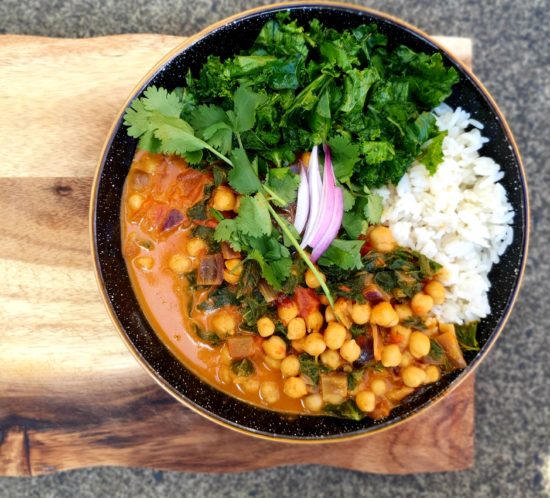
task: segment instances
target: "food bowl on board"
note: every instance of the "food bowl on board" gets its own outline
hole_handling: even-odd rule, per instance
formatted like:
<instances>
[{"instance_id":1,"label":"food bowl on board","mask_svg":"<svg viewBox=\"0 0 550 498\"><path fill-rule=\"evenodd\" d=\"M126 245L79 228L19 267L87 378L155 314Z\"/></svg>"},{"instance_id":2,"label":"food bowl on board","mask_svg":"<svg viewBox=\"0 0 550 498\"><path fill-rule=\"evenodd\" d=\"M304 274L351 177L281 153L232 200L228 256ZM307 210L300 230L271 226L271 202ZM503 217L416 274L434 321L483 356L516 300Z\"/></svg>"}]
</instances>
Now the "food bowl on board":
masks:
<instances>
[{"instance_id":1,"label":"food bowl on board","mask_svg":"<svg viewBox=\"0 0 550 498\"><path fill-rule=\"evenodd\" d=\"M213 421L251 435L289 441L328 441L370 434L403 421L432 405L447 394L469 375L485 357L505 325L517 296L525 265L528 237L528 204L525 176L518 150L511 132L496 104L477 78L449 52L419 30L391 16L358 6L335 3L304 4L297 3L273 5L254 9L219 22L187 40L165 57L140 82L122 108L108 136L95 177L91 202L90 223L95 269L101 292L109 313L123 340L139 362L160 385L180 402ZM329 28L342 29L373 23L387 36L389 46L405 45L413 50L441 54L446 64L457 69L459 79L446 103L454 108L462 107L484 126L483 135L490 140L483 146L482 153L494 159L501 167L504 173L501 183L515 212L512 224L514 238L489 275L492 285L488 295L492 313L480 321L478 331L479 351L465 352L467 368L453 372L414 393L386 417L379 420L366 417L359 421L323 416L300 415L292 416L254 406L223 393L202 380L177 359L159 338L140 307L124 261L121 238L121 202L124 184L137 146L137 140L128 136L123 121L124 111L150 85L172 89L182 85L188 70L196 72L211 54L227 58L250 46L263 25L281 11L288 11L303 25L316 18Z\"/></svg>"}]
</instances>

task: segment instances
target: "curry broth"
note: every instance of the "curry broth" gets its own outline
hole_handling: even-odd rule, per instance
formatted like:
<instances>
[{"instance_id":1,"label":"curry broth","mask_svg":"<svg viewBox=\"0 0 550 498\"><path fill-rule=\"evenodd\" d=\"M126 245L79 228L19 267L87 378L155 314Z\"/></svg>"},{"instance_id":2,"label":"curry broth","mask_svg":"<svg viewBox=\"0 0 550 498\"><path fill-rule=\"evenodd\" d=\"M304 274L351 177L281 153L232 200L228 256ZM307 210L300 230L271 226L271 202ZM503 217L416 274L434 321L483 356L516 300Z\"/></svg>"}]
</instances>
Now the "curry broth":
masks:
<instances>
[{"instance_id":1,"label":"curry broth","mask_svg":"<svg viewBox=\"0 0 550 498\"><path fill-rule=\"evenodd\" d=\"M206 324L209 318L209 313L195 309L189 314L188 309L191 302L186 279L178 277L167 265L171 256L182 251L190 237L191 227L168 230L166 234L158 233L151 225L151 221L144 212L156 202L168 206L178 205L179 201L170 196L175 181L179 174L189 169L181 159L167 158L138 151L134 159L124 190L121 216L123 249L130 278L139 303L153 329L176 357L188 368L205 381L228 394L255 405L290 413L299 413L305 411L301 401L282 395L278 401L268 404L262 401L258 388L262 381L272 381L281 387L282 381L280 371L270 369L264 362L260 347L252 358L258 387L245 383L235 383L223 378L223 345L213 346L199 339L193 332L191 321ZM143 199L143 205L137 210L132 210L129 206L131 195L137 192ZM150 268L139 267L140 258L152 258L154 265ZM142 173L149 175L149 183L145 186Z\"/></svg>"}]
</instances>

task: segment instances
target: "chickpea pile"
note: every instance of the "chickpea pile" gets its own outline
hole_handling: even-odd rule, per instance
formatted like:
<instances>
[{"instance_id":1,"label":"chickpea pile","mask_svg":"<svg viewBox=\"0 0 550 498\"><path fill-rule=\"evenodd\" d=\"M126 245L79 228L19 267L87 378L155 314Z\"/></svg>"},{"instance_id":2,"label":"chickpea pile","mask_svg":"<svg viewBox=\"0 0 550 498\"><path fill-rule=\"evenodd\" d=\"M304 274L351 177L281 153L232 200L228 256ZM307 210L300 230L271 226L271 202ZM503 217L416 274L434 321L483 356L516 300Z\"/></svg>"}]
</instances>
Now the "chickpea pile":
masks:
<instances>
[{"instance_id":1,"label":"chickpea pile","mask_svg":"<svg viewBox=\"0 0 550 498\"><path fill-rule=\"evenodd\" d=\"M283 396L300 400L307 411L314 413L322 411L324 406L335 399L332 392L326 393L321 385L315 385L301 372L299 354L306 353L317 360L327 374L336 376L353 372L363 352L362 343L366 337L354 338L351 329L358 326L368 335L375 329L378 338L374 353L379 368L367 371L356 387L347 391L340 401L353 398L358 408L366 414L374 414L379 407L378 415L383 416L404 397L423 384L436 382L441 376L440 366L430 363L428 358L431 348L431 337L439 332L437 319L430 315L431 308L445 300L445 287L436 280L430 280L409 302L397 304L386 301L371 304L338 297L333 310L322 294L320 309L312 311L306 316L300 316L300 311L295 301L289 300L277 306L277 317L285 327L289 346L283 338L276 334L276 318L263 316L256 322L266 363L271 370L279 370L282 381L282 394L277 383L270 381L260 384L260 396L267 405L277 401ZM395 250L396 244L388 228L381 226L370 231L370 242L373 248L381 253ZM304 277L305 284L311 289L318 289L321 285L311 270L307 270ZM419 317L426 325L426 330L417 330L405 324L413 317Z\"/></svg>"},{"instance_id":2,"label":"chickpea pile","mask_svg":"<svg viewBox=\"0 0 550 498\"><path fill-rule=\"evenodd\" d=\"M438 280L430 280L408 301L392 304L391 299L371 303L339 297L332 308L321 291L319 279L309 268L304 275L303 285L315 292L321 304L304 316L295 299L289 298L278 304L274 313L259 318L256 323L259 342L259 357L254 355L254 362L272 374L267 376L256 373L243 377L232 372L230 365L233 360L224 344L221 349L222 364L218 376L221 382L237 384L242 391L257 395L264 405L275 405L285 398L299 401L306 412L319 413L329 404L337 404L352 399L363 413L378 418L388 415L389 411L416 388L440 380L441 368L427 360L431 347L430 337L439 332L438 322L430 313L434 305L441 304L445 298L445 288ZM167 265L175 273L188 273L196 268L198 259L208 251L202 239L190 238L181 252L172 255ZM239 334L239 323L234 314L222 309L211 316L210 323L212 330L221 338ZM369 243L375 251L386 254L398 247L388 227L378 226L369 231ZM213 194L213 205L220 210L238 210L238 198L228 189L219 186ZM224 260L224 281L230 285L238 284L242 271L242 258L235 257ZM305 352L320 366L321 380L315 383L302 371L300 357ZM406 324L414 317L420 317L427 326L420 331ZM362 368L356 386L348 387L347 376ZM373 342L370 361L367 366L359 361L369 350L367 340ZM286 339L277 332L278 324L284 326ZM326 279L320 270L321 278Z\"/></svg>"}]
</instances>

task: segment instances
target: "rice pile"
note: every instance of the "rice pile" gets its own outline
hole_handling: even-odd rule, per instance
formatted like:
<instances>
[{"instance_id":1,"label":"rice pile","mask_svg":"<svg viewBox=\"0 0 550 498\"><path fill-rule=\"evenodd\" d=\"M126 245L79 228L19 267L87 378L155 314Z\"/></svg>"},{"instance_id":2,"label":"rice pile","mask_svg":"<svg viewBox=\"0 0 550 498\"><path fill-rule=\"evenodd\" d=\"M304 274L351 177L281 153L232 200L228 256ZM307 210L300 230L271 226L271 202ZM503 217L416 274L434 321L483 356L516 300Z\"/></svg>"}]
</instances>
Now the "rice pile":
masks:
<instances>
[{"instance_id":1,"label":"rice pile","mask_svg":"<svg viewBox=\"0 0 550 498\"><path fill-rule=\"evenodd\" d=\"M443 265L448 272L444 282L447 287L447 298L444 304L434 307L434 311L442 322L462 323L483 318L491 312L487 296L490 285L487 276L493 264L497 262L514 237L511 225L514 214L503 187L497 182L504 176L498 164L489 157L480 156L478 151L487 140L481 134L482 125L460 108L454 110L444 104L434 110L439 130L446 130L448 134L443 143L444 160L434 175L430 176L423 164L415 163L396 186L383 187L377 191L383 198L384 210L382 216L382 223L389 225L398 244L419 251Z\"/></svg>"}]
</instances>

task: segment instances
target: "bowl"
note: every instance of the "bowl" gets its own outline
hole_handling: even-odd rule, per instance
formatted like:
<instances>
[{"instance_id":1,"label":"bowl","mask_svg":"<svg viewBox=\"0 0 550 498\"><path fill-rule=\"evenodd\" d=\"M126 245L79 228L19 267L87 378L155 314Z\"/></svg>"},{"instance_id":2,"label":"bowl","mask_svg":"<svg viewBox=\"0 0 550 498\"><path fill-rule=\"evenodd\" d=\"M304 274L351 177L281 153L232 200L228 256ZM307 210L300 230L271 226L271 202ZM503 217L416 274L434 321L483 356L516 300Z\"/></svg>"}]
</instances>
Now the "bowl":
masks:
<instances>
[{"instance_id":1,"label":"bowl","mask_svg":"<svg viewBox=\"0 0 550 498\"><path fill-rule=\"evenodd\" d=\"M101 292L109 313L123 340L139 362L161 386L180 402L213 421L248 434L283 441L330 441L372 434L406 420L440 400L472 373L486 356L504 327L518 294L527 256L529 210L525 175L518 150L510 129L493 99L475 76L450 53L421 31L391 16L355 5L335 3L304 4L295 3L267 6L247 11L219 22L188 39L166 56L142 79L120 111L109 133L95 176L91 201L90 224L95 270ZM480 322L478 333L480 352L466 352L467 368L450 374L418 391L383 420L364 419L360 422L321 416L291 416L256 407L222 393L196 376L174 357L157 336L141 310L131 285L121 249L120 206L124 184L138 141L127 136L121 117L130 103L152 84L172 89L181 85L188 68L195 72L211 53L225 58L251 45L262 25L277 13L289 9L301 24L316 18L329 27L344 29L366 23L375 23L388 37L389 45L403 44L415 50L430 53L440 52L447 64L454 66L461 79L446 102L453 107L461 106L485 126L484 133L490 140L480 152L495 159L506 173L501 182L516 213L513 223L514 239L499 262L493 267L489 278L493 284L489 293L492 314Z\"/></svg>"}]
</instances>

